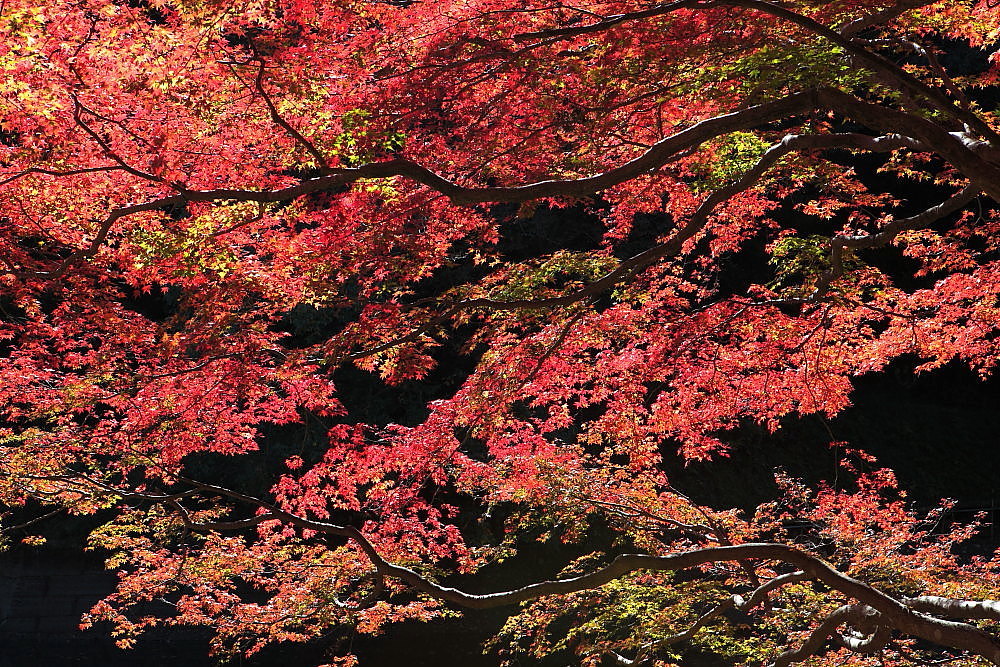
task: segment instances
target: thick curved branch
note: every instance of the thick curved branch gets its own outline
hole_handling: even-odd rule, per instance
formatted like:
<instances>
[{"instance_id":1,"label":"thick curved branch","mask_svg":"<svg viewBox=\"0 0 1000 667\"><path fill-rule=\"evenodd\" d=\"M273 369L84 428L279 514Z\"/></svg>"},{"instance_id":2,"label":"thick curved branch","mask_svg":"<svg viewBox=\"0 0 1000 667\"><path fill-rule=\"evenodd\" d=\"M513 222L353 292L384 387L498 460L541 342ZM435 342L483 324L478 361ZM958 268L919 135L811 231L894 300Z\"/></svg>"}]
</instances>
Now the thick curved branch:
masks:
<instances>
[{"instance_id":1,"label":"thick curved branch","mask_svg":"<svg viewBox=\"0 0 1000 667\"><path fill-rule=\"evenodd\" d=\"M637 570L662 571L678 571L714 562L753 559L775 560L796 566L809 576L877 611L889 626L905 633L942 645L977 654L996 664L1000 664L1000 643L983 631L971 625L938 619L915 613L902 603L862 582L838 571L820 559L790 546L779 544L751 543L731 546L710 547L669 556L656 556L632 554L619 556L609 565L593 573L568 579L541 582L510 591L478 595L439 585L409 569L386 562L376 555L374 562L377 569L425 593L460 606L480 609L520 603L548 595L566 594L598 587ZM843 620L830 627L830 632L840 624Z\"/></svg>"},{"instance_id":2,"label":"thick curved branch","mask_svg":"<svg viewBox=\"0 0 1000 667\"><path fill-rule=\"evenodd\" d=\"M873 136L856 133L843 133L828 135L788 135L765 152L755 165L734 182L715 191L705 199L686 224L679 228L670 239L631 257L597 280L573 292L561 296L535 299L497 300L486 298L466 299L451 306L413 331L376 346L344 356L343 360L355 360L371 356L413 341L460 312L480 308L494 311L553 308L567 306L599 295L628 280L642 270L665 258L679 253L686 242L702 230L717 207L734 196L750 188L783 157L795 151L833 149L851 149L884 152L900 149L927 150L924 146L912 138L896 134Z\"/></svg>"},{"instance_id":3,"label":"thick curved branch","mask_svg":"<svg viewBox=\"0 0 1000 667\"><path fill-rule=\"evenodd\" d=\"M976 142L970 142L960 134L954 134L937 124L919 116L862 100L834 88L824 88L817 91L820 104L857 121L876 131L885 131L910 137L924 147L926 151L936 153L948 162L966 177L979 184L982 190L995 200L1000 202L1000 168ZM992 147L1000 149L1000 142L996 142Z\"/></svg>"},{"instance_id":4,"label":"thick curved branch","mask_svg":"<svg viewBox=\"0 0 1000 667\"><path fill-rule=\"evenodd\" d=\"M863 629L873 618L880 625L947 647L979 655L1000 666L1000 643L986 632L972 625L936 618L916 611L906 604L834 568L820 558L792 546L775 543L752 543L707 547L665 556L626 554L616 557L609 565L590 573L570 578L538 582L511 590L482 594L468 593L457 588L442 586L413 570L387 561L358 528L310 519L281 509L260 499L213 484L208 484L178 475L178 480L200 491L219 495L262 510L259 515L242 521L215 523L242 528L273 518L306 530L347 539L355 544L372 564L378 576L394 578L414 589L445 602L472 609L485 609L518 604L551 595L563 595L597 588L636 571L671 572L722 562L737 562L754 559L779 562L795 567L799 571L778 577L761 587L766 590L802 577L818 581L858 602L862 606L850 606L838 616L833 615L820 626L824 628L823 641L849 616ZM167 498L169 503L191 492L187 491L175 494L152 494L158 499ZM102 482L97 487L127 496L135 496L133 492L119 491ZM209 530L209 524L201 525L191 522L192 529ZM786 665L797 660L779 657ZM803 651L801 647L789 654L793 657Z\"/></svg>"},{"instance_id":5,"label":"thick curved branch","mask_svg":"<svg viewBox=\"0 0 1000 667\"><path fill-rule=\"evenodd\" d=\"M790 22L824 38L840 47L863 64L868 69L880 75L896 88L925 98L936 107L956 120L974 129L982 136L994 144L1000 146L1000 137L984 120L974 113L955 105L946 95L911 75L898 65L881 55L867 50L855 41L824 25L810 18L765 0L718 0L720 3L747 8Z\"/></svg>"},{"instance_id":6,"label":"thick curved branch","mask_svg":"<svg viewBox=\"0 0 1000 667\"><path fill-rule=\"evenodd\" d=\"M210 190L190 190L179 184L171 184L178 194L116 208L101 222L91 242L68 257L50 277L57 280L75 263L95 255L119 219L139 213L184 205L189 202L240 202L277 203L296 199L311 194L330 191L361 180L398 177L407 178L439 192L458 205L472 205L484 203L515 203L551 197L585 197L615 186L662 167L679 153L693 149L716 136L750 128L804 113L816 106L814 93L799 93L774 101L703 120L658 142L637 158L601 174L575 179L549 180L508 187L468 187L457 184L423 166L406 159L400 158L353 167L329 169L327 175L275 190L256 190L227 188ZM76 101L75 119L124 171L145 180L163 182L159 178L133 168L112 152L102 138L81 120L82 105Z\"/></svg>"},{"instance_id":7,"label":"thick curved branch","mask_svg":"<svg viewBox=\"0 0 1000 667\"><path fill-rule=\"evenodd\" d=\"M791 664L804 661L822 649L828 639L832 638L838 645L853 652L865 654L878 652L886 645L891 637L891 627L881 623L881 613L862 603L841 606L825 618L813 631L803 644L797 648L788 650L779 655L773 663L774 667L786 667ZM838 631L839 626L845 624L866 635L862 637L847 636Z\"/></svg>"},{"instance_id":8,"label":"thick curved branch","mask_svg":"<svg viewBox=\"0 0 1000 667\"><path fill-rule=\"evenodd\" d=\"M516 203L546 198L567 197L586 197L626 182L664 166L678 153L696 147L717 136L762 125L796 116L816 107L816 95L810 92L789 95L780 99L703 120L656 143L641 155L619 166L597 175L573 179L549 180L508 187L466 187L455 183L419 164L400 158L355 167L331 169L328 175L285 188L269 191L231 189L197 190L180 189L180 193L186 201L280 202L297 198L308 194L330 190L364 179L388 178L399 176L415 181L441 193L457 205L472 205L486 203Z\"/></svg>"},{"instance_id":9,"label":"thick curved branch","mask_svg":"<svg viewBox=\"0 0 1000 667\"><path fill-rule=\"evenodd\" d=\"M959 619L981 619L1000 620L1000 601L990 600L976 601L948 598L928 595L909 598L905 598L901 601L912 609L923 613L939 615Z\"/></svg>"},{"instance_id":10,"label":"thick curved branch","mask_svg":"<svg viewBox=\"0 0 1000 667\"><path fill-rule=\"evenodd\" d=\"M864 637L856 637L848 636L838 633L835 637L835 641L843 647L853 652L864 654L876 653L884 648L892 637L892 630L889 626L881 625L876 627L874 631L871 635Z\"/></svg>"},{"instance_id":11,"label":"thick curved branch","mask_svg":"<svg viewBox=\"0 0 1000 667\"><path fill-rule=\"evenodd\" d=\"M886 625L879 623L881 614L867 605L850 604L841 606L826 617L813 631L803 644L797 648L784 651L774 660L773 667L787 667L791 664L804 661L821 650L830 638L844 648L856 653L873 653L882 650L891 637L891 629ZM853 637L844 635L838 631L839 625L847 624L866 635L865 637Z\"/></svg>"},{"instance_id":12,"label":"thick curved branch","mask_svg":"<svg viewBox=\"0 0 1000 667\"><path fill-rule=\"evenodd\" d=\"M542 181L519 186L478 188L459 185L405 158L334 170L329 175L277 190L263 191L228 189L190 190L177 186L180 194L116 209L103 221L90 245L73 253L52 275L58 279L74 263L95 254L118 219L133 214L196 201L232 201L279 202L331 189L362 179L404 176L442 193L456 203L515 202L558 196L588 196L661 167L679 153L696 147L713 137L795 115L822 104L838 110L874 128L891 128L893 132L880 138L857 134L829 135L790 135L767 151L756 165L735 182L712 193L682 227L667 241L625 260L616 269L580 290L560 297L503 301L484 298L466 300L452 306L422 327L399 339L347 356L350 360L372 355L416 338L460 311L478 308L501 310L561 307L600 294L661 259L680 252L685 243L701 230L716 206L750 187L781 158L793 150L840 148L881 151L903 148L933 151L948 160L995 200L1000 201L1000 169L962 138L922 118L862 101L834 88L790 95L786 98L707 119L663 139L639 157L599 175L577 179Z\"/></svg>"},{"instance_id":13,"label":"thick curved branch","mask_svg":"<svg viewBox=\"0 0 1000 667\"><path fill-rule=\"evenodd\" d=\"M259 506L265 506L277 516L299 527L350 538L369 558L379 573L398 579L415 589L447 602L468 608L481 609L517 604L548 595L566 594L596 588L638 570L659 571L677 571L715 562L760 559L784 562L797 567L805 574L877 611L888 625L900 631L945 646L975 653L1000 666L1000 644L985 632L971 625L938 619L916 613L904 604L864 583L838 571L817 557L787 545L767 543L752 543L729 546L710 547L668 556L629 554L619 556L609 565L592 573L567 579L539 582L509 591L484 594L473 594L435 583L411 569L387 562L357 529L316 521L274 509L258 500L216 486L196 483L200 488L238 499L248 499Z\"/></svg>"},{"instance_id":14,"label":"thick curved branch","mask_svg":"<svg viewBox=\"0 0 1000 667\"><path fill-rule=\"evenodd\" d=\"M857 653L872 653L882 650L891 637L891 628L882 622L881 614L876 610L864 604L860 605L851 605L851 616L848 621L852 634L848 635L838 631L833 638L841 646Z\"/></svg>"}]
</instances>

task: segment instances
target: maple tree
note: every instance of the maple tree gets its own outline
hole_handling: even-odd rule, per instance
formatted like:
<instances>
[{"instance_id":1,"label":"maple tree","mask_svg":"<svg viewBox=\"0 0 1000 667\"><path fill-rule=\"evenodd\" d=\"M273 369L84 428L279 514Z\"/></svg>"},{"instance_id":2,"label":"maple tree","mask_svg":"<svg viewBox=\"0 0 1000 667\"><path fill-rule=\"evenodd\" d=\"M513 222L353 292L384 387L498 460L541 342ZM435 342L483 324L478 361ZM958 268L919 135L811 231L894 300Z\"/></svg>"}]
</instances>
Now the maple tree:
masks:
<instances>
[{"instance_id":1,"label":"maple tree","mask_svg":"<svg viewBox=\"0 0 1000 667\"><path fill-rule=\"evenodd\" d=\"M892 475L858 451L847 457L853 488L813 487L780 475L782 497L749 513L701 506L669 485L662 457L675 451L689 461L725 456L724 432L750 420L776 429L789 414L836 414L849 405L853 379L911 354L928 370L957 360L988 376L1000 355L1000 126L995 115L1000 7L989 1L678 0L673 2L372 1L0 0L0 395L0 500L9 537L43 524L20 518L64 511L102 517L90 540L122 574L117 590L93 609L87 622L111 621L121 646L158 625L210 625L218 650L253 652L273 642L308 640L340 626L373 633L394 620L432 618L463 608L510 606L512 616L490 649L512 660L570 651L584 664L672 665L689 646L738 664L1000 663L1000 560L956 553L977 525L938 528L942 510L921 517L907 507ZM457 357L468 372L427 401L422 418L406 425L359 419L343 406L333 372L351 366L398 387L431 382L440 363ZM508 591L474 594L442 584L509 557L533 538L599 546L557 576ZM295 450L262 489L226 475L282 428L323 434ZM514 242L546 210L599 222L601 235L588 244ZM458 521L470 506L503 518L499 536ZM726 266L750 255L767 268L731 278ZM947 66L947 49L962 47L978 61L963 69ZM920 183L921 198L879 183ZM876 158L877 174L851 167Z\"/></svg>"}]
</instances>

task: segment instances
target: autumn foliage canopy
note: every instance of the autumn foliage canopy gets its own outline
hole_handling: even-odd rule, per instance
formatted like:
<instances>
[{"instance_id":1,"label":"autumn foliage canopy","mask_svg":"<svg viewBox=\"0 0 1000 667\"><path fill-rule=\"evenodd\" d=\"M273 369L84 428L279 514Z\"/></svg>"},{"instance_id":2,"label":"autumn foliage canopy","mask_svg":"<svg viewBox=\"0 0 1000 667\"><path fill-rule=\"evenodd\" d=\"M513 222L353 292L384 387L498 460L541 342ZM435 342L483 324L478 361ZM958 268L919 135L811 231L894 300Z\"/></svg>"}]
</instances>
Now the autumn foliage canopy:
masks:
<instances>
[{"instance_id":1,"label":"autumn foliage canopy","mask_svg":"<svg viewBox=\"0 0 1000 667\"><path fill-rule=\"evenodd\" d=\"M248 652L336 632L376 633L388 623L505 605L511 618L488 650L510 663L533 664L551 653L581 664L672 665L692 650L731 664L897 665L945 659L954 665L1000 663L1000 559L955 550L977 527L942 524L907 507L892 474L855 451L838 486L810 486L779 474L781 497L749 512L703 506L670 485L663 457L700 461L726 456L726 432L750 422L776 430L790 415L835 415L849 405L853 380L906 355L928 369L959 362L987 377L1000 358L1000 231L999 6L988 0L681 0L660 3L611 0L234 0L0 0L0 516L8 540L35 540L50 512L94 517L89 547L107 553L121 583L84 621L110 627L123 647L154 625L205 625L215 630L215 650ZM571 545L580 556L552 579L523 565L525 587L472 595L462 579L538 543ZM360 382L397 388L422 408L408 422L349 407Z\"/></svg>"}]
</instances>

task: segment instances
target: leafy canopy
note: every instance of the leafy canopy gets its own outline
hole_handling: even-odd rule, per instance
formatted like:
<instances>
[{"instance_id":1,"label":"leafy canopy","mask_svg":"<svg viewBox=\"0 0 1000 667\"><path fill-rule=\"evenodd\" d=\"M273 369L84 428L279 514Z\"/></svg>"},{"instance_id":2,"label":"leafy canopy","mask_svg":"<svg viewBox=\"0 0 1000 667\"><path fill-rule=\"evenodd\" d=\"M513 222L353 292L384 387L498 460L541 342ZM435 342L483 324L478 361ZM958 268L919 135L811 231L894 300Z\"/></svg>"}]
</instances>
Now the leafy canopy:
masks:
<instances>
[{"instance_id":1,"label":"leafy canopy","mask_svg":"<svg viewBox=\"0 0 1000 667\"><path fill-rule=\"evenodd\" d=\"M782 497L749 513L700 505L670 485L663 456L705 461L725 454L724 432L749 421L776 428L787 415L836 414L849 405L852 379L910 354L927 370L957 361L989 376L1000 354L1000 138L996 114L1000 7L989 1L678 0L659 4L588 0L573 4L511 0L399 1L4 0L0 5L0 503L7 536L35 542L33 516L60 510L98 518L89 545L107 550L122 582L86 621L110 621L122 647L157 625L206 625L216 630L216 650L253 652L270 643L308 640L336 629L371 633L402 619L428 619L461 609L511 605L510 621L490 649L515 661L571 652L584 664L672 665L688 650L715 654L732 664L904 664L926 660L1000 663L997 560L954 554L975 526L943 530L905 506L892 474L855 453L852 486L811 488L781 476ZM572 542L581 554L556 580L475 596L437 582L507 559L534 539ZM358 386L396 386L421 408L405 420L357 407ZM151 599L170 603L159 617L146 615ZM949 51L967 54L962 68L945 59Z\"/></svg>"}]
</instances>

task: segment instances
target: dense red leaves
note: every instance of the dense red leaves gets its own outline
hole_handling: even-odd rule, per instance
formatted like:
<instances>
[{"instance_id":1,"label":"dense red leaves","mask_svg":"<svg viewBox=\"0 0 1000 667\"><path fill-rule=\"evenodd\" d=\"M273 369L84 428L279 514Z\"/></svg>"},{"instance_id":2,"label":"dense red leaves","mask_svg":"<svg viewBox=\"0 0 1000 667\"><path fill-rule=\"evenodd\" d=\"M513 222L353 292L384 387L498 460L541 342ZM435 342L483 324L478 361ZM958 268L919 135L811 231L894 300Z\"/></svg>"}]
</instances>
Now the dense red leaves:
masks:
<instances>
[{"instance_id":1,"label":"dense red leaves","mask_svg":"<svg viewBox=\"0 0 1000 667\"><path fill-rule=\"evenodd\" d=\"M852 379L910 354L928 369L958 360L986 374L996 365L1000 290L995 202L987 199L999 149L993 116L974 96L997 81L989 50L1000 32L1000 11L989 2L784 2L689 0L661 5L598 1L574 5L484 0L469 2L7 2L0 3L0 495L4 507L59 503L80 514L105 509L113 518L92 537L124 572L119 589L92 616L115 621L123 642L156 623L212 625L222 646L254 651L271 642L309 639L345 622L372 633L393 620L431 617L441 605L391 579L381 591L375 555L429 577L507 558L526 536L581 541L598 521L613 533L612 548L667 554L714 544L778 539L814 550L849 573L895 593L990 597L995 576L992 563L956 559L950 548L973 530L933 533L904 507L887 472L859 474L857 492L787 485L787 497L747 518L698 506L671 489L662 465L665 451L691 462L726 455L724 432L750 420L776 430L787 415L839 412L849 405ZM707 581L690 586L661 575L633 577L617 588L540 602L510 626L534 639L530 652L571 649L591 661L615 649L641 657L702 614L697 600L782 574L776 567L741 563L706 566ZM333 386L332 373L350 364L408 392L424 380L429 397L421 417L401 426L377 415L361 420L342 405L359 390ZM801 588L792 593L809 613L776 612L753 649L739 630L701 648L748 663L769 655L768 637L802 636L841 600ZM934 56L945 38L980 49L982 72L947 74ZM539 228L549 211L588 228L577 238L571 221L547 238L520 238L516 230ZM884 154L884 188L862 163L855 174L847 150ZM163 597L176 606L162 619L129 616L132 606ZM257 478L218 472L218 458L251 456ZM432 374L457 354L468 374L444 388ZM567 613L577 628L563 644L543 637L548 624ZM460 516L471 509L500 513L504 535ZM906 178L935 179L927 198L904 187ZM629 633L599 611L602 605L633 625ZM939 215L932 207L972 183ZM907 639L884 659L906 660ZM274 445L287 466L266 463ZM284 424L302 443L286 448ZM860 665L876 658L843 654Z\"/></svg>"}]
</instances>

